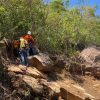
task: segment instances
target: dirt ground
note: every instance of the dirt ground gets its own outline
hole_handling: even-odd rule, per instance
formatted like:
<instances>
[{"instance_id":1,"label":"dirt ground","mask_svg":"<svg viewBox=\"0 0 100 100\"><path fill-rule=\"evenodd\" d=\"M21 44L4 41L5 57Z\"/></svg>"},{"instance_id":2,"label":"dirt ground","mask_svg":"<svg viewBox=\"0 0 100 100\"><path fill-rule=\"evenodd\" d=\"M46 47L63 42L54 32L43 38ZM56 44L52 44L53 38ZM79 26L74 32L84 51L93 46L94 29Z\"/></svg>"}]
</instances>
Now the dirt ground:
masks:
<instances>
[{"instance_id":1,"label":"dirt ground","mask_svg":"<svg viewBox=\"0 0 100 100\"><path fill-rule=\"evenodd\" d=\"M84 82L81 84L84 89L86 89L87 92L93 96L96 97L97 100L100 100L100 80L98 80L93 77L89 76L85 76L84 78L83 76Z\"/></svg>"},{"instance_id":2,"label":"dirt ground","mask_svg":"<svg viewBox=\"0 0 100 100\"><path fill-rule=\"evenodd\" d=\"M51 82L55 82L61 86L61 87L65 87L65 88L73 93L78 94L75 92L77 92L73 87L74 85L76 89L77 88L83 91L84 90L92 96L95 97L96 100L100 100L100 80L97 79L92 76L87 76L89 75L84 76L74 75L73 76L70 74L68 73L66 74L62 73L64 74L58 74L56 75L57 79L58 80L53 80L53 78L55 78L53 74L47 78L52 78ZM18 95L14 94L16 95L13 95L12 92L14 92L15 89L13 88L11 82L10 84L10 79L7 78L6 74L0 74L3 75L1 79L3 80L0 80L1 82L0 86L0 90L2 91L0 94L0 100L4 100L6 99L2 97L6 96L7 97L8 95L8 99L12 94L12 100L28 100L26 99L18 99ZM30 100L32 99L27 99ZM33 96L32 98L34 98ZM10 100L9 98L8 100ZM80 94L81 96L81 93Z\"/></svg>"},{"instance_id":3,"label":"dirt ground","mask_svg":"<svg viewBox=\"0 0 100 100\"><path fill-rule=\"evenodd\" d=\"M72 85L70 84L78 86L80 86L78 87L84 89L87 93L94 97L95 97L96 100L100 100L100 80L95 78L92 76L87 75L83 76L78 76L80 75L76 76L73 76L69 74L68 74L64 76L64 74L59 75L62 77L62 82L61 80L57 83L63 84L64 83L65 83L64 86L65 84L65 88L67 84L67 86L71 86ZM69 89L73 91L73 92L77 92L75 91L77 90L74 91L74 90L72 86L71 88Z\"/></svg>"}]
</instances>

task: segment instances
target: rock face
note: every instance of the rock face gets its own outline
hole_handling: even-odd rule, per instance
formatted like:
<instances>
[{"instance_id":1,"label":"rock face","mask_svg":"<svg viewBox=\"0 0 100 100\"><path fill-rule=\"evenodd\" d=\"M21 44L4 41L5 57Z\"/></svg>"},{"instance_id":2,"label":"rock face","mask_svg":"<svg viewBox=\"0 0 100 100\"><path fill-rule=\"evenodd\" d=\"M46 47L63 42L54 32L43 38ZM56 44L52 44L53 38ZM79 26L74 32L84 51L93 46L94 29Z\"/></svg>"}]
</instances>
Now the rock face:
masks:
<instances>
[{"instance_id":1,"label":"rock face","mask_svg":"<svg viewBox=\"0 0 100 100\"><path fill-rule=\"evenodd\" d=\"M89 72L90 72L96 77L100 78L100 49L95 47L89 47L85 49L81 52L80 56L85 60L86 69L85 67L85 70Z\"/></svg>"},{"instance_id":2,"label":"rock face","mask_svg":"<svg viewBox=\"0 0 100 100\"><path fill-rule=\"evenodd\" d=\"M75 84L71 82L68 80L63 80L51 81L47 79L49 78L37 69L33 67L32 69L32 67L28 67L26 71L26 74L23 74L23 70L25 67L26 66L18 65L20 66L10 65L7 70L8 70L10 77L11 75L11 80L14 88L15 87L17 89L19 94L24 92L25 90L26 92L26 93L32 90L34 92L32 93L41 94L42 97L47 98L42 100L96 100L95 97L90 94L83 88L77 84ZM99 86L98 84L95 86ZM28 90L26 89L28 86ZM23 92L22 92L21 88L22 90L23 88ZM41 99L42 98L38 99L41 100Z\"/></svg>"},{"instance_id":3,"label":"rock face","mask_svg":"<svg viewBox=\"0 0 100 100\"><path fill-rule=\"evenodd\" d=\"M26 74L35 78L46 78L42 73L35 68L28 67L27 69L27 73ZM17 66L13 65L10 65L8 68L9 73L10 72L14 72L18 74L22 74L23 72L24 69L25 71L26 67L21 65Z\"/></svg>"},{"instance_id":4,"label":"rock face","mask_svg":"<svg viewBox=\"0 0 100 100\"><path fill-rule=\"evenodd\" d=\"M29 86L32 88L35 93L42 93L43 89L43 86L37 81L39 80L30 76L24 75L22 78L24 82L26 82L28 85Z\"/></svg>"},{"instance_id":5,"label":"rock face","mask_svg":"<svg viewBox=\"0 0 100 100\"><path fill-rule=\"evenodd\" d=\"M63 57L63 55L57 56L59 55L50 55L50 57L54 63L54 66L53 71L58 73L62 73L65 67L67 62L65 58L65 54Z\"/></svg>"},{"instance_id":6,"label":"rock face","mask_svg":"<svg viewBox=\"0 0 100 100\"><path fill-rule=\"evenodd\" d=\"M10 76L12 81L11 81L13 85L14 88L21 89L19 88L24 87L22 85L27 88L28 86L31 90L32 89L33 92L37 94L41 94L44 95L48 96L49 100L53 100L51 98L53 97L58 98L60 91L60 86L55 82L48 82L47 79L46 75L44 76L45 75L38 70L38 69L30 67L28 67L25 74L23 74L23 69L24 71L26 67L21 65L18 66L14 65L9 65L7 71L8 71L8 75ZM47 95L46 94L47 92Z\"/></svg>"},{"instance_id":7,"label":"rock face","mask_svg":"<svg viewBox=\"0 0 100 100\"><path fill-rule=\"evenodd\" d=\"M36 55L33 57L29 57L28 60L29 58L29 63L33 66L34 66L39 70L43 72L45 72L52 71L53 65L54 65L52 60L50 59L48 55L41 53L37 55Z\"/></svg>"},{"instance_id":8,"label":"rock face","mask_svg":"<svg viewBox=\"0 0 100 100\"><path fill-rule=\"evenodd\" d=\"M93 95L88 94L86 90L78 85L70 84L66 81L62 81L64 82L59 82L60 88L61 86L60 90L60 94L62 98L62 99L66 100L95 100L95 97L91 96ZM89 99L87 99L87 98L88 98Z\"/></svg>"},{"instance_id":9,"label":"rock face","mask_svg":"<svg viewBox=\"0 0 100 100\"><path fill-rule=\"evenodd\" d=\"M89 47L85 49L81 52L80 56L88 63L100 62L100 50L98 48L94 47Z\"/></svg>"}]
</instances>

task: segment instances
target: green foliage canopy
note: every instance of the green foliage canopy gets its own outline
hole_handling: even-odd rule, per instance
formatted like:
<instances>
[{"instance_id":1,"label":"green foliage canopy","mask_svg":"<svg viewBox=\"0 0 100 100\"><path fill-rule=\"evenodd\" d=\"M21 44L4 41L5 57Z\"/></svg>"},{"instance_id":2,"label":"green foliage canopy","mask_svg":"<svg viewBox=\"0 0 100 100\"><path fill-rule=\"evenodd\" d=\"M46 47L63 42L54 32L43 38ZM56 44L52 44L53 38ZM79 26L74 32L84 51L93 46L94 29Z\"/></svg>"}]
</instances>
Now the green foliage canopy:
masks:
<instances>
[{"instance_id":1,"label":"green foliage canopy","mask_svg":"<svg viewBox=\"0 0 100 100\"><path fill-rule=\"evenodd\" d=\"M53 51L67 51L71 49L75 49L75 46L80 43L81 43L85 45L95 44L96 45L100 45L100 17L95 16L95 6L94 8L87 6L81 6L79 9L78 7L70 8L69 5L70 0L55 0L52 2L48 4L44 4L42 0L0 0L0 28L1 38L5 37L10 38L14 38L18 37L23 34L24 34L29 30L33 31L32 32L36 37L38 41L39 46L41 46L44 50ZM73 44L74 46L71 45Z\"/></svg>"}]
</instances>

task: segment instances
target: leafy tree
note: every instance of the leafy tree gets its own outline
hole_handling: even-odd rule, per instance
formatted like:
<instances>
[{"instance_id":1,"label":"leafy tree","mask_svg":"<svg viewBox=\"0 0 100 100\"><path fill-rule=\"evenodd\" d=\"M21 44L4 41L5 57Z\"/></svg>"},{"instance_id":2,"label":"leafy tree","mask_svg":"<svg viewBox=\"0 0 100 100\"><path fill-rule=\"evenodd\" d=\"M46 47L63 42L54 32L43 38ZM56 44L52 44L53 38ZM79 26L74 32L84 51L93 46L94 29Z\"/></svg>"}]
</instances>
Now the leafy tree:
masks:
<instances>
[{"instance_id":1,"label":"leafy tree","mask_svg":"<svg viewBox=\"0 0 100 100\"><path fill-rule=\"evenodd\" d=\"M84 5L77 7L70 8L69 5L70 0L54 0L48 4L44 4L42 0L0 0L0 36L1 38L5 37L13 39L14 38L16 38L23 34L24 34L29 30L31 30L34 35L36 36L38 43L39 47L40 47L44 50L51 52L64 52L71 53L73 54L76 49L77 45L82 44L86 46L94 44L96 45L100 45L100 17L96 16L95 13L96 7L91 7Z\"/></svg>"}]
</instances>

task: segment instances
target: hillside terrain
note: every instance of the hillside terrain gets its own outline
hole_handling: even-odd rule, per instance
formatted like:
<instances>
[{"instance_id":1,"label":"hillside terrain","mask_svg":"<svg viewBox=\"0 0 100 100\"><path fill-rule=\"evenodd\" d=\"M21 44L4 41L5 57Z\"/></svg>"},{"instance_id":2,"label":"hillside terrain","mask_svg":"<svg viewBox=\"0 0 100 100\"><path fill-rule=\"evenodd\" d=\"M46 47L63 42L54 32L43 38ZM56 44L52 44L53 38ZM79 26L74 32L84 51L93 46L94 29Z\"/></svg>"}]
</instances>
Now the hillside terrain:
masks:
<instances>
[{"instance_id":1,"label":"hillside terrain","mask_svg":"<svg viewBox=\"0 0 100 100\"><path fill-rule=\"evenodd\" d=\"M99 55L100 53L99 49L96 49L92 47L85 49L80 53L80 56L84 58L84 62L83 59L78 57L70 58L70 61L68 58L64 58L64 56L53 56L55 55L49 57L47 54L40 53L40 54L33 57L29 57L30 67L28 67L26 73L22 73L25 68L25 66L19 65L17 64L19 63L13 63L13 61L6 60L2 58L3 63L3 65L1 61L0 80L0 90L2 91L0 94L0 96L1 100L100 100L100 65ZM95 53L90 53L90 51L93 52ZM34 62L35 60L35 63L32 63ZM84 55L85 52L85 57ZM80 58L80 62L79 60Z\"/></svg>"}]
</instances>

